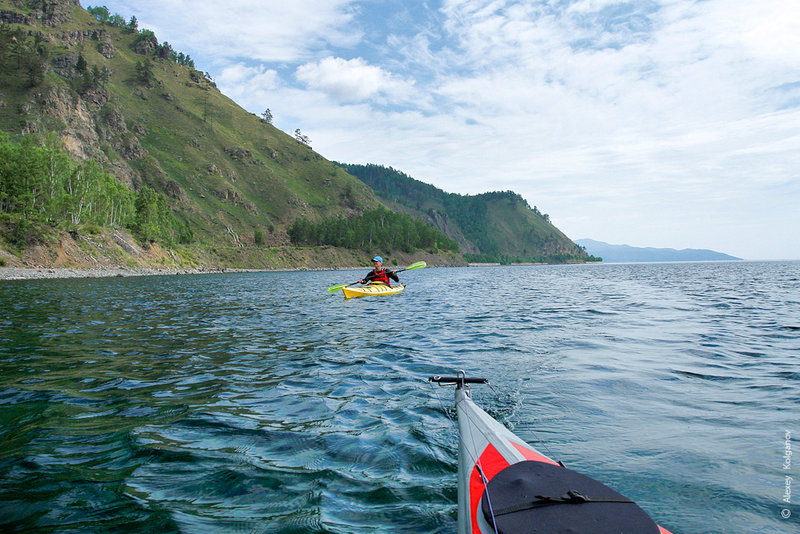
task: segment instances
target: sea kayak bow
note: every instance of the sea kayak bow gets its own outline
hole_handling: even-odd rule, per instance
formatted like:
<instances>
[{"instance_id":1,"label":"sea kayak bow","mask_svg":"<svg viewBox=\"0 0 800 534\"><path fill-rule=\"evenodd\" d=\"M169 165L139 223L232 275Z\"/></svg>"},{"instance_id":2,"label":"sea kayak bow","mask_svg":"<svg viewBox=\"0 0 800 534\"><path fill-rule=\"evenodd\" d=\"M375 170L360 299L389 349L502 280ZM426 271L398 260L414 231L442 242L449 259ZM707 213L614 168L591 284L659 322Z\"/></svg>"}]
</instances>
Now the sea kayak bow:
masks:
<instances>
[{"instance_id":1,"label":"sea kayak bow","mask_svg":"<svg viewBox=\"0 0 800 534\"><path fill-rule=\"evenodd\" d=\"M468 384L489 382L481 378L467 378L462 371L455 377L430 377L429 382L456 385L455 401L458 417L459 441L458 494L458 534L547 534L564 533L609 534L672 534L652 520L637 504L599 482L569 469L542 454L495 420L471 400Z\"/></svg>"},{"instance_id":2,"label":"sea kayak bow","mask_svg":"<svg viewBox=\"0 0 800 534\"><path fill-rule=\"evenodd\" d=\"M367 296L386 295L392 295L400 293L404 290L405 286L401 284L393 286L389 286L381 283L372 283L359 287L346 287L342 288L345 299L355 298Z\"/></svg>"}]
</instances>

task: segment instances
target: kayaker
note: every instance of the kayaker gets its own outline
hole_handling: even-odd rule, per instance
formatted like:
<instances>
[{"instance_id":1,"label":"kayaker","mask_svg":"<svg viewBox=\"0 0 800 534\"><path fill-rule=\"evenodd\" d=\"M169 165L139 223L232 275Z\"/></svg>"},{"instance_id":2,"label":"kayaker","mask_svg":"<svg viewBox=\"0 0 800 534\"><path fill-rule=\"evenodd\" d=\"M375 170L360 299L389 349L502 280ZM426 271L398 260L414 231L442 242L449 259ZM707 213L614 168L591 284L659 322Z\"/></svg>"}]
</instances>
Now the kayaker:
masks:
<instances>
[{"instance_id":1,"label":"kayaker","mask_svg":"<svg viewBox=\"0 0 800 534\"><path fill-rule=\"evenodd\" d=\"M382 283L388 286L391 286L390 279L399 283L399 279L395 271L383 269L383 258L380 256L376 256L372 258L373 266L373 270L368 273L363 279L359 280L359 283L364 284L368 282L373 282Z\"/></svg>"}]
</instances>

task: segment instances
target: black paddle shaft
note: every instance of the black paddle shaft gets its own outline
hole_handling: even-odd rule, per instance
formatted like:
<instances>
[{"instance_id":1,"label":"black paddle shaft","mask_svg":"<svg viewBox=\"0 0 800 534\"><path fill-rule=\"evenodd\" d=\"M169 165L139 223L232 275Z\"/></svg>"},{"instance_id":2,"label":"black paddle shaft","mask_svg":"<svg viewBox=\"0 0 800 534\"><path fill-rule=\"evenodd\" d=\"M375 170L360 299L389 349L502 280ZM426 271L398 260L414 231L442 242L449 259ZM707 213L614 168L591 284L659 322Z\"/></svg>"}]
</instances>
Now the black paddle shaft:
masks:
<instances>
[{"instance_id":1,"label":"black paddle shaft","mask_svg":"<svg viewBox=\"0 0 800 534\"><path fill-rule=\"evenodd\" d=\"M460 387L466 384L488 384L488 378L471 378L463 376L438 376L429 377L428 381L438 383L443 385L446 384L456 384Z\"/></svg>"}]
</instances>

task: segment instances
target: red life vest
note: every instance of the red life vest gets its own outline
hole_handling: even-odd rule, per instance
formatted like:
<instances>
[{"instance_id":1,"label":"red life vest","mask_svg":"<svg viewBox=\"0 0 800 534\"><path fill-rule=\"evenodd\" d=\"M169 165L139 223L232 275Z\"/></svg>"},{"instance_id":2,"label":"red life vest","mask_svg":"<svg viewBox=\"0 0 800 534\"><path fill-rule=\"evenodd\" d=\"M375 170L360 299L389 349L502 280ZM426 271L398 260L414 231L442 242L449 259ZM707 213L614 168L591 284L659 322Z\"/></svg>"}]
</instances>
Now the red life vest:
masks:
<instances>
[{"instance_id":1,"label":"red life vest","mask_svg":"<svg viewBox=\"0 0 800 534\"><path fill-rule=\"evenodd\" d=\"M391 286L390 279L385 268L380 271L376 272L374 270L369 274L371 275L370 279L372 283L383 283L387 285L387 286Z\"/></svg>"}]
</instances>

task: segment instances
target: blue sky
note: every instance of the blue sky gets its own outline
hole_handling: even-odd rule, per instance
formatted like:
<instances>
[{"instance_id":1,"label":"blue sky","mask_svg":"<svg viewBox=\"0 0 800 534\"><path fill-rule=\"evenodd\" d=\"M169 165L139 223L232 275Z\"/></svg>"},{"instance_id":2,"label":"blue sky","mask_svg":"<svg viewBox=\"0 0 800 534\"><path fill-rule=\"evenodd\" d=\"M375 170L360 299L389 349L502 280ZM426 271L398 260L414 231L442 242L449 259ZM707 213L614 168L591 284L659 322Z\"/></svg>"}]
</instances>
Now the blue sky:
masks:
<instances>
[{"instance_id":1,"label":"blue sky","mask_svg":"<svg viewBox=\"0 0 800 534\"><path fill-rule=\"evenodd\" d=\"M617 244L679 248L709 248L749 259L800 259L800 4L794 0L650 0L621 2L610 0L507 1L503 0L290 0L231 0L221 3L180 0L115 0L103 4L126 19L133 15L161 40L192 56L198 69L211 73L222 91L254 114L271 109L276 126L290 133L299 127L319 153L332 161L385 164L450 192L469 194L510 189L520 193L573 239L586 237Z\"/></svg>"}]
</instances>

